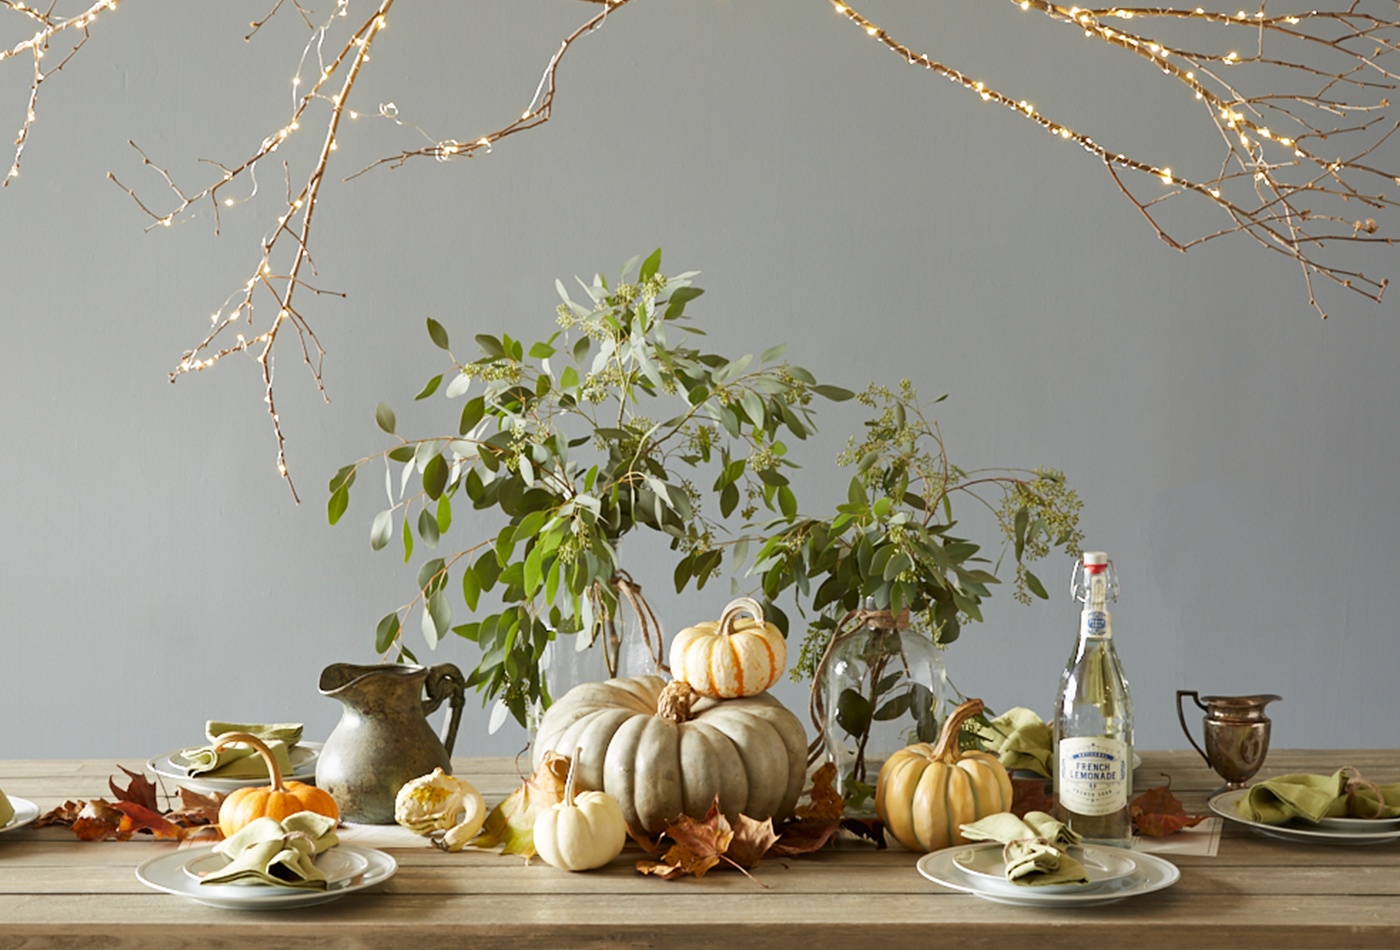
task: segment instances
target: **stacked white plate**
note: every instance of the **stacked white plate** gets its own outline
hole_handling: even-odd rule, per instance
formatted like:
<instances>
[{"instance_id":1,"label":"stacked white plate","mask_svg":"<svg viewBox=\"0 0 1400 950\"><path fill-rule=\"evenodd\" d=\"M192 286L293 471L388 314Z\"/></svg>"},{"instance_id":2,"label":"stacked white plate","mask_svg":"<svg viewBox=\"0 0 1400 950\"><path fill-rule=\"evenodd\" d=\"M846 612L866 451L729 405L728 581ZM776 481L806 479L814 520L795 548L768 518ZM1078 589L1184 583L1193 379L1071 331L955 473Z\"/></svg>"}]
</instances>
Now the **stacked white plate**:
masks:
<instances>
[{"instance_id":1,"label":"stacked white plate","mask_svg":"<svg viewBox=\"0 0 1400 950\"><path fill-rule=\"evenodd\" d=\"M1176 882L1181 874L1176 866L1158 856L1116 848L1088 846L1071 848L1069 853L1083 864L1089 881L1081 884L1036 885L1018 884L1006 879L1002 844L993 842L957 846L928 854L918 861L917 868L922 875L935 883L994 902L1027 907L1056 907L1097 906L1160 890Z\"/></svg>"},{"instance_id":2,"label":"stacked white plate","mask_svg":"<svg viewBox=\"0 0 1400 950\"><path fill-rule=\"evenodd\" d=\"M1321 844L1377 844L1400 840L1400 818L1380 819L1326 818L1315 824L1299 819L1285 825L1273 825L1247 819L1236 811L1237 804L1248 792L1248 788L1222 792L1209 800L1209 808L1226 820L1238 823L1264 835L1297 842Z\"/></svg>"},{"instance_id":3,"label":"stacked white plate","mask_svg":"<svg viewBox=\"0 0 1400 950\"><path fill-rule=\"evenodd\" d=\"M7 796L15 812L8 822L0 826L0 832L11 831L32 823L39 815L40 811L36 804L26 799L11 796Z\"/></svg>"},{"instance_id":4,"label":"stacked white plate","mask_svg":"<svg viewBox=\"0 0 1400 950\"><path fill-rule=\"evenodd\" d=\"M225 867L230 860L223 855L212 851L213 845L177 850L149 860L136 869L137 878L152 888L218 908L242 910L273 910L307 906L327 902L383 882L395 873L398 865L392 856L382 851L342 843L317 856L314 863L328 878L327 890L314 890L275 886L258 882L203 885L202 878Z\"/></svg>"}]
</instances>

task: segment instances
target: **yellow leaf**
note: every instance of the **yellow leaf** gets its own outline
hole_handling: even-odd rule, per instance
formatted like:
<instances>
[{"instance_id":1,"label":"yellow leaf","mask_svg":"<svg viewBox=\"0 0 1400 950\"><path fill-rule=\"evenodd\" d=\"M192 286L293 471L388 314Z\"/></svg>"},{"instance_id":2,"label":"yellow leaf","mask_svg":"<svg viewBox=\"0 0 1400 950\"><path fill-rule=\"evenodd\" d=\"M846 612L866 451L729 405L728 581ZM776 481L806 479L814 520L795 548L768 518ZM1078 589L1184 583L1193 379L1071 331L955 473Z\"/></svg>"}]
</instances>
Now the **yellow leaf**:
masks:
<instances>
[{"instance_id":1,"label":"yellow leaf","mask_svg":"<svg viewBox=\"0 0 1400 950\"><path fill-rule=\"evenodd\" d=\"M569 758L554 752L547 752L532 776L523 780L521 786L492 810L486 818L481 835L474 843L479 848L501 847L501 854L517 854L530 859L537 854L534 842L533 830L536 817L542 812L563 800L564 788L570 762Z\"/></svg>"}]
</instances>

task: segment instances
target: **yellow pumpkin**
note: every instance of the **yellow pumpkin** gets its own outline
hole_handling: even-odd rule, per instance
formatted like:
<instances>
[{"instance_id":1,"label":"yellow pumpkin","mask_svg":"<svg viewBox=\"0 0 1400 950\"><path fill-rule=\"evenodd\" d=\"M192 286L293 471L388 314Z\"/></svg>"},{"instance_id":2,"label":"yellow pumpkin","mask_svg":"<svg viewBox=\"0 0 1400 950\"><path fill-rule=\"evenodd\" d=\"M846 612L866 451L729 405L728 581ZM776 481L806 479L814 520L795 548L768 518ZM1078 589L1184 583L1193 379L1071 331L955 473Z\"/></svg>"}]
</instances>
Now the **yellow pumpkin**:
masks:
<instances>
[{"instance_id":1,"label":"yellow pumpkin","mask_svg":"<svg viewBox=\"0 0 1400 950\"><path fill-rule=\"evenodd\" d=\"M220 806L218 821L219 829L226 839L257 818L266 817L279 821L290 815L303 811L310 811L338 820L339 810L333 798L325 791L314 786L295 781L283 782L278 765L269 748L255 736L240 732L227 732L214 739L215 752L232 743L245 743L257 750L268 767L271 785L240 788L230 793Z\"/></svg>"},{"instance_id":2,"label":"yellow pumpkin","mask_svg":"<svg viewBox=\"0 0 1400 950\"><path fill-rule=\"evenodd\" d=\"M786 666L786 643L778 627L765 621L761 605L750 597L735 599L727 606L718 622L703 622L682 630L673 640L670 651L671 673L676 680L685 682L698 693L709 698L726 699L758 695L778 681Z\"/></svg>"},{"instance_id":3,"label":"yellow pumpkin","mask_svg":"<svg viewBox=\"0 0 1400 950\"><path fill-rule=\"evenodd\" d=\"M1007 772L995 755L978 751L960 751L959 737L964 721L983 712L983 701L974 698L957 707L950 715L936 744L922 743L911 745L891 755L880 770L877 782L875 809L888 832L903 846L911 851L930 852L965 842L959 826L1010 809L1014 790Z\"/></svg>"}]
</instances>

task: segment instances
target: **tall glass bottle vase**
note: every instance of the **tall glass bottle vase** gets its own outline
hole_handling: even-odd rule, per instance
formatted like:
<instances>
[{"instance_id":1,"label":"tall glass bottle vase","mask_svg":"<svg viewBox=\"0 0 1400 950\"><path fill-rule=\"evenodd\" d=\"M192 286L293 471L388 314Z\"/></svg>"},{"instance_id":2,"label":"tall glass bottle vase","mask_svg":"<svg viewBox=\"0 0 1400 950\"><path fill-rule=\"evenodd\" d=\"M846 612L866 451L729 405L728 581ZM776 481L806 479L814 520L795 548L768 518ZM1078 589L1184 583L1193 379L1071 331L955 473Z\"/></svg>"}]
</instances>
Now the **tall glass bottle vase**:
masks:
<instances>
[{"instance_id":1,"label":"tall glass bottle vase","mask_svg":"<svg viewBox=\"0 0 1400 950\"><path fill-rule=\"evenodd\" d=\"M824 756L837 767L837 790L845 800L847 814L857 816L874 815L874 791L881 766L890 755L913 743L936 741L941 725L941 712L947 692L947 679L941 652L927 635L910 628L908 611L895 615L887 610L868 609L849 612L838 625L821 660L812 686L811 717L817 736L809 750L811 762Z\"/></svg>"}]
</instances>

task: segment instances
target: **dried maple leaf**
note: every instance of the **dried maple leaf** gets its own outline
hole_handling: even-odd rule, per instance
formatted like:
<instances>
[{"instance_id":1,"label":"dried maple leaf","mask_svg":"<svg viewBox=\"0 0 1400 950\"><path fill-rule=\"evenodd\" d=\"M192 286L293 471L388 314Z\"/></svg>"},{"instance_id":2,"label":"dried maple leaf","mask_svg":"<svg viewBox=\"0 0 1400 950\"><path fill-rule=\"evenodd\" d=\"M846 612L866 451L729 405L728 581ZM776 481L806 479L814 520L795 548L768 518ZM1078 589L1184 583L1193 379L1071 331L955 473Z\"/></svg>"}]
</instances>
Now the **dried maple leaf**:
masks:
<instances>
[{"instance_id":1,"label":"dried maple leaf","mask_svg":"<svg viewBox=\"0 0 1400 950\"><path fill-rule=\"evenodd\" d=\"M90 841L104 840L113 836L125 815L101 799L83 803L70 825L79 840Z\"/></svg>"},{"instance_id":2,"label":"dried maple leaf","mask_svg":"<svg viewBox=\"0 0 1400 950\"><path fill-rule=\"evenodd\" d=\"M122 817L115 832L116 840L128 840L138 832L148 832L159 840L181 840L184 836L184 829L161 814L142 805L130 802L113 802L110 807L121 813Z\"/></svg>"},{"instance_id":3,"label":"dried maple leaf","mask_svg":"<svg viewBox=\"0 0 1400 950\"><path fill-rule=\"evenodd\" d=\"M792 857L814 852L826 846L835 836L842 826L841 820L807 819L789 821L783 825L778 839L770 848L767 853L777 857Z\"/></svg>"},{"instance_id":4,"label":"dried maple leaf","mask_svg":"<svg viewBox=\"0 0 1400 950\"><path fill-rule=\"evenodd\" d=\"M41 815L35 822L36 827L55 825L71 827L79 816L87 802L68 800L61 805Z\"/></svg>"},{"instance_id":5,"label":"dried maple leaf","mask_svg":"<svg viewBox=\"0 0 1400 950\"><path fill-rule=\"evenodd\" d=\"M108 785L117 801L140 805L154 812L159 812L159 807L155 785L141 773L134 772L118 764L119 768L127 775L130 781L126 788L121 788L113 778L109 777Z\"/></svg>"},{"instance_id":6,"label":"dried maple leaf","mask_svg":"<svg viewBox=\"0 0 1400 950\"><path fill-rule=\"evenodd\" d=\"M1135 832L1150 837L1164 837L1200 823L1207 815L1187 815L1181 803L1170 791L1169 784L1151 789L1135 797L1130 808Z\"/></svg>"},{"instance_id":7,"label":"dried maple leaf","mask_svg":"<svg viewBox=\"0 0 1400 950\"><path fill-rule=\"evenodd\" d=\"M839 821L843 814L845 806L844 800L835 789L835 782L837 771L834 763L828 762L819 768L813 775L813 785L806 793L809 799L807 803L798 806L794 813L794 817L799 820L814 819Z\"/></svg>"},{"instance_id":8,"label":"dried maple leaf","mask_svg":"<svg viewBox=\"0 0 1400 950\"><path fill-rule=\"evenodd\" d=\"M528 859L537 855L533 834L535 819L542 811L563 800L563 793L570 762L569 758L554 752L547 752L532 776L523 780L521 786L492 810L486 818L481 835L474 843L479 848L501 847L501 854L518 854Z\"/></svg>"},{"instance_id":9,"label":"dried maple leaf","mask_svg":"<svg viewBox=\"0 0 1400 950\"><path fill-rule=\"evenodd\" d=\"M732 841L735 832L719 809L717 796L704 820L698 820L683 815L666 828L666 834L674 843L663 857L663 862L681 867L696 877L701 877L718 863Z\"/></svg>"},{"instance_id":10,"label":"dried maple leaf","mask_svg":"<svg viewBox=\"0 0 1400 950\"><path fill-rule=\"evenodd\" d=\"M741 868L754 868L779 840L779 836L775 831L771 818L761 822L740 814L733 824L733 836L724 854L725 858Z\"/></svg>"},{"instance_id":11,"label":"dried maple leaf","mask_svg":"<svg viewBox=\"0 0 1400 950\"><path fill-rule=\"evenodd\" d=\"M217 824L219 810L226 794L215 792L209 795L204 795L180 786L177 790L180 800L180 806L167 812L165 817L187 828Z\"/></svg>"}]
</instances>

